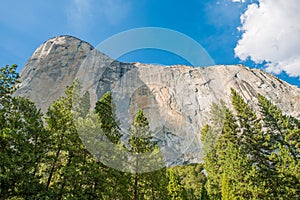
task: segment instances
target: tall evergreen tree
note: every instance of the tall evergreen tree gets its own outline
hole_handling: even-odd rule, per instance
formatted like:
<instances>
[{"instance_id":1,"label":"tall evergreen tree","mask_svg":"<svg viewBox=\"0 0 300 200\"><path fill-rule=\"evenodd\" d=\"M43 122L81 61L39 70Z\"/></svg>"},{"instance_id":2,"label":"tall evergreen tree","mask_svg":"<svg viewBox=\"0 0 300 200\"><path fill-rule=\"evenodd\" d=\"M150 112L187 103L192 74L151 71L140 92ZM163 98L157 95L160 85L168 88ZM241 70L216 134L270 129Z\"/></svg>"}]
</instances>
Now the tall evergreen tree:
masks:
<instances>
[{"instance_id":1,"label":"tall evergreen tree","mask_svg":"<svg viewBox=\"0 0 300 200\"><path fill-rule=\"evenodd\" d=\"M232 90L232 101L234 112L233 114L227 109L221 133L209 153L205 155L205 169L208 175L208 180L206 186L211 199L235 199L298 199L299 183L299 120L292 117L283 115L280 109L275 106L262 95L258 95L259 104L261 108L259 115L262 118L258 118L256 113L243 99L236 91ZM202 141L207 141L206 137L212 132L213 128L206 125L202 131Z\"/></svg>"},{"instance_id":2,"label":"tall evergreen tree","mask_svg":"<svg viewBox=\"0 0 300 200\"><path fill-rule=\"evenodd\" d=\"M140 154L144 154L153 152L157 146L156 147L156 142L153 141L150 130L149 123L147 119L144 115L142 110L138 110L130 129L129 144L128 148L129 152L133 153L134 157L134 165L133 190L134 198L135 200L139 199L139 192L143 191L139 188L139 186L148 182L150 182L145 174L142 174L144 165L139 162L141 162L140 157L139 159Z\"/></svg>"},{"instance_id":3,"label":"tall evergreen tree","mask_svg":"<svg viewBox=\"0 0 300 200\"><path fill-rule=\"evenodd\" d=\"M229 182L227 178L226 172L224 172L222 176L222 200L230 200L230 195L231 197L229 187Z\"/></svg>"},{"instance_id":4,"label":"tall evergreen tree","mask_svg":"<svg viewBox=\"0 0 300 200\"><path fill-rule=\"evenodd\" d=\"M79 117L84 117L82 118L86 117L86 116L89 112L91 108L90 99L90 93L87 91L86 91L83 96L84 97L79 98L79 102L78 109L79 107L78 114L79 112Z\"/></svg>"},{"instance_id":5,"label":"tall evergreen tree","mask_svg":"<svg viewBox=\"0 0 300 200\"><path fill-rule=\"evenodd\" d=\"M237 198L246 199L251 198L251 190L247 184L245 184L249 170L251 172L251 164L249 154L252 150L247 149L249 140L243 133L251 135L251 130L249 130L249 122L246 118L249 111L240 96L232 91L233 104L237 115L236 117L226 106L221 104L219 108L223 113L223 124L221 130L211 152L206 155L204 159L205 165L205 169L208 174L207 189L211 199L221 199L222 193L223 184L226 183L227 190L226 197L230 198L234 197ZM208 141L205 138L209 132L214 129L208 126L203 129L203 133L204 141ZM256 116L251 116L253 121L256 121ZM226 180L224 183L224 173L226 173ZM212 117L212 121L217 118ZM211 124L216 125L216 122Z\"/></svg>"},{"instance_id":6,"label":"tall evergreen tree","mask_svg":"<svg viewBox=\"0 0 300 200\"><path fill-rule=\"evenodd\" d=\"M142 174L145 181L145 189L147 192L145 196L144 195L144 199L151 199L151 200L158 199L168 199L168 194L166 185L168 184L167 169L165 168L164 168L150 172Z\"/></svg>"},{"instance_id":7,"label":"tall evergreen tree","mask_svg":"<svg viewBox=\"0 0 300 200\"><path fill-rule=\"evenodd\" d=\"M184 188L180 182L179 178L176 173L171 167L169 170L168 168L168 174L169 182L167 186L168 193L170 197L171 200L180 200L184 199Z\"/></svg>"},{"instance_id":8,"label":"tall evergreen tree","mask_svg":"<svg viewBox=\"0 0 300 200\"><path fill-rule=\"evenodd\" d=\"M39 179L41 175L40 171L40 163L45 161L49 139L49 135L43 126L42 116L33 103L26 99L17 97L19 98L12 98L10 102L10 108L7 110L4 119L5 123L1 125L0 136L1 134L1 173L0 184L1 196L11 195L17 197L24 197L33 198L44 191L44 188Z\"/></svg>"},{"instance_id":9,"label":"tall evergreen tree","mask_svg":"<svg viewBox=\"0 0 300 200\"><path fill-rule=\"evenodd\" d=\"M118 151L123 149L121 142L122 133L120 132L119 123L115 113L115 106L110 92L106 92L100 99L96 104L95 108L95 112L98 117L99 121L99 127L101 130L100 132L105 134L107 138L108 145L115 145L116 151L111 153L118 154ZM108 199L128 199L132 198L130 193L126 192L130 186L130 174L125 172L119 171L121 166L118 167L118 169L111 168L102 164L103 170L104 168L107 174L106 180L107 184L106 186L109 191ZM108 158L111 163L115 162L115 165L122 165L121 160L119 160L119 155L112 155ZM121 158L124 160L125 158Z\"/></svg>"},{"instance_id":10,"label":"tall evergreen tree","mask_svg":"<svg viewBox=\"0 0 300 200\"><path fill-rule=\"evenodd\" d=\"M0 196L3 198L36 198L44 192L44 188L40 181L40 163L44 161L46 157L49 134L43 127L42 115L32 102L24 98L18 97L13 97L12 95L15 90L18 76L16 72L16 65L7 66L0 69L0 122L0 145L1 149L0 154Z\"/></svg>"},{"instance_id":11,"label":"tall evergreen tree","mask_svg":"<svg viewBox=\"0 0 300 200\"><path fill-rule=\"evenodd\" d=\"M185 199L196 200L203 199L207 199L207 194L203 194L207 192L203 190L207 180L206 174L205 176L204 172L204 168L203 164L199 164L193 163L194 164L189 164L181 166L177 166L173 167L172 168L178 177L182 186L183 186L184 190L184 195Z\"/></svg>"},{"instance_id":12,"label":"tall evergreen tree","mask_svg":"<svg viewBox=\"0 0 300 200\"><path fill-rule=\"evenodd\" d=\"M48 127L47 127L51 134L52 143L51 148L52 152L48 170L48 175L46 183L47 188L52 191L57 199L77 197L84 197L84 190L94 186L87 183L86 179L88 179L89 170L95 170L90 168L88 164L95 162L91 156L87 151L81 141L78 134L77 129L74 123L74 116L72 112L73 103L78 94L74 90L80 86L77 80L70 86L66 88L65 95L52 104L48 111L46 120Z\"/></svg>"},{"instance_id":13,"label":"tall evergreen tree","mask_svg":"<svg viewBox=\"0 0 300 200\"><path fill-rule=\"evenodd\" d=\"M208 192L212 199L221 199L221 186L222 174L231 163L227 163L229 155L230 157L229 147L237 147L238 142L238 138L236 130L237 126L235 119L231 111L227 108L226 108L224 104L220 104L219 108L222 112L223 118L223 124L220 133L216 133L219 135L214 134L213 136L217 137L216 141L213 145L211 151L204 157L205 169L208 174L207 188ZM207 140L206 137L211 137L209 134L215 130L209 126L206 126L202 131L202 136L201 138L204 145ZM213 115L212 120L217 119ZM213 122L212 124L218 124Z\"/></svg>"},{"instance_id":14,"label":"tall evergreen tree","mask_svg":"<svg viewBox=\"0 0 300 200\"><path fill-rule=\"evenodd\" d=\"M284 115L280 109L273 104L268 99L261 95L259 95L258 98L261 111L263 118L265 131L268 136L268 145L272 151L269 155L268 160L269 165L272 170L272 174L266 174L262 177L267 181L268 189L268 196L276 198L288 199L299 198L300 186L300 147L300 125L299 120L293 117Z\"/></svg>"},{"instance_id":15,"label":"tall evergreen tree","mask_svg":"<svg viewBox=\"0 0 300 200\"><path fill-rule=\"evenodd\" d=\"M269 139L271 135L264 133L262 126L262 122L253 109L244 100L235 90L231 89L232 101L233 106L236 113L236 117L238 122L238 133L240 136L240 145L242 152L246 154L247 158L249 161L249 166L252 166L251 174L248 175L249 179L247 182L252 183L247 186L247 188L252 191L252 195L259 198L263 198L265 191L266 178L264 175L271 177L275 175L270 164L269 166L268 157L272 150Z\"/></svg>"},{"instance_id":16,"label":"tall evergreen tree","mask_svg":"<svg viewBox=\"0 0 300 200\"><path fill-rule=\"evenodd\" d=\"M121 135L119 126L116 115L115 114L115 106L110 92L106 92L96 104L95 111L98 115L100 119L101 128L107 137L112 143L116 144L120 143L120 139L122 135Z\"/></svg>"}]
</instances>

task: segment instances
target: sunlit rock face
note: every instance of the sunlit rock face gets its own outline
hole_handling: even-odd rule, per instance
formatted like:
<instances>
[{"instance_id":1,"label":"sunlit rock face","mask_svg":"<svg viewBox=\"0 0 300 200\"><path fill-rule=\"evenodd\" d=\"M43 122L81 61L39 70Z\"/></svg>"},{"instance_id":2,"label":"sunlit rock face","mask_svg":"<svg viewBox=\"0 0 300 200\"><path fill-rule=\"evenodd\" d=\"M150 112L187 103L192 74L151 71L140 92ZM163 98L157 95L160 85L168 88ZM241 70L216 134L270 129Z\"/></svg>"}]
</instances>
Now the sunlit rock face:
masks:
<instances>
[{"instance_id":1,"label":"sunlit rock face","mask_svg":"<svg viewBox=\"0 0 300 200\"><path fill-rule=\"evenodd\" d=\"M124 63L113 60L95 49L89 44L71 36L59 36L51 39L42 44L29 59L21 73L21 84L15 95L27 97L35 102L44 113L52 102L64 94L66 86L71 85L74 80L78 79L84 91L90 91L92 106L107 90L111 91L116 107L117 116L125 136L130 125L132 118L138 109L142 109L149 120L152 133L165 156L168 165L181 164L202 161L200 135L199 133L204 124L208 123L210 106L212 102L218 102L222 99L231 109L230 98L230 88L237 90L244 98L248 102L257 110L257 97L259 93L267 97L287 114L300 118L300 89L285 82L259 69L250 69L240 65L224 66L224 65L201 68L185 66L160 66L137 63Z\"/></svg>"}]
</instances>

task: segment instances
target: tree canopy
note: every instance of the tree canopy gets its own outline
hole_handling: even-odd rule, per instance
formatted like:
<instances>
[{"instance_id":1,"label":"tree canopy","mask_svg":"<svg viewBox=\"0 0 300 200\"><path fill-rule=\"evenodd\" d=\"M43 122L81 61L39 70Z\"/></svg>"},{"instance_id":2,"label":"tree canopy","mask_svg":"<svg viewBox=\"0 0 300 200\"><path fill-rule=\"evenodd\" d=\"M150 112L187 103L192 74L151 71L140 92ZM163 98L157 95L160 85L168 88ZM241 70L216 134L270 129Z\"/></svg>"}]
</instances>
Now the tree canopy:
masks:
<instances>
[{"instance_id":1,"label":"tree canopy","mask_svg":"<svg viewBox=\"0 0 300 200\"><path fill-rule=\"evenodd\" d=\"M134 116L126 137L121 133L119 121L116 116L114 100L109 91L102 96L96 104L95 108L91 108L90 101L90 95L87 91L80 97L80 83L76 81L65 89L65 95L56 100L48 109L47 113L43 114L32 101L22 97L13 96L19 82L19 76L16 71L17 65L0 67L0 199L158 199L211 199L300 199L300 121L292 116L286 115L275 105L265 97L258 93L258 102L259 110L253 109L253 105L247 103L237 91L231 89L231 105L227 105L223 102L211 104L210 122L201 129L202 150L204 155L204 163L192 164L181 166L172 166L141 173L142 163L141 155L161 151L151 132L148 119L140 108ZM134 168L132 173L119 170L105 165L88 147L81 139L87 137L91 145L97 145L100 136L96 133L103 133L108 141L132 155L130 167ZM154 157L154 162L149 158L147 165L154 165L158 158L163 162L163 157ZM102 154L104 150L101 145L97 150L97 154ZM111 161L118 162L117 156L110 156ZM74 110L74 101L79 105ZM128 167L120 163L120 167Z\"/></svg>"}]
</instances>

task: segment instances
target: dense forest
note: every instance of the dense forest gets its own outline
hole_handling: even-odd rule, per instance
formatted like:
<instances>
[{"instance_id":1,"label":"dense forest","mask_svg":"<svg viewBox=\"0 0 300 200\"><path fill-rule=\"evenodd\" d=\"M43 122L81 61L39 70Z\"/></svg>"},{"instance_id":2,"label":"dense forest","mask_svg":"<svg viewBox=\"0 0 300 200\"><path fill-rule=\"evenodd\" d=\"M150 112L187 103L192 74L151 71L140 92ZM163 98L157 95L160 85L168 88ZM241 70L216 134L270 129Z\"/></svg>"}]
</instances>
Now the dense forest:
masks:
<instances>
[{"instance_id":1,"label":"dense forest","mask_svg":"<svg viewBox=\"0 0 300 200\"><path fill-rule=\"evenodd\" d=\"M129 131L130 135L125 146L122 141L119 124L115 116L112 95L108 91L96 104L95 108L91 110L89 103L89 94L85 93L82 97L77 97L75 92L80 86L76 81L70 86L66 88L65 95L54 102L44 115L29 99L13 96L19 77L16 71L17 65L1 67L0 72L0 199L132 199L136 200L145 199L212 199L300 199L300 120L286 115L264 96L258 95L259 112L255 111L235 90L231 91L231 105L227 105L221 101L217 104L211 105L211 112L210 121L199 132L203 145L204 163L167 167L145 173L121 171L107 166L100 162L96 155L90 152L79 136L77 127L100 129L111 142L117 146L135 154L159 151L158 146L151 136L148 119L144 115L142 110L137 111ZM73 110L74 99L77 99L79 107ZM136 169L140 165L136 162ZM97 118L96 122L91 119Z\"/></svg>"}]
</instances>

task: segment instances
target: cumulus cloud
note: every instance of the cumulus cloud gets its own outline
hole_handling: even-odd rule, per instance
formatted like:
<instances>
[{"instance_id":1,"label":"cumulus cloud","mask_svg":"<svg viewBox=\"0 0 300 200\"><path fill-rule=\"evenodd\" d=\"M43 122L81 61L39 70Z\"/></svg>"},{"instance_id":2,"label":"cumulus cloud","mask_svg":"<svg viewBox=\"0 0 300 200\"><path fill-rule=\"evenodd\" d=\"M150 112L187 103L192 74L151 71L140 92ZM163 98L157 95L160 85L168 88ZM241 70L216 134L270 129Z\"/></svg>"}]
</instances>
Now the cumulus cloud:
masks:
<instances>
[{"instance_id":1,"label":"cumulus cloud","mask_svg":"<svg viewBox=\"0 0 300 200\"><path fill-rule=\"evenodd\" d=\"M278 74L284 71L291 76L300 76L300 22L299 24L300 14L299 10L300 8L299 0L259 0L259 3L250 4L245 12L240 18L242 25L239 29L242 33L242 37L238 42L234 50L237 57L244 61L249 58L256 63L260 64L266 62L266 70Z\"/></svg>"}]
</instances>

